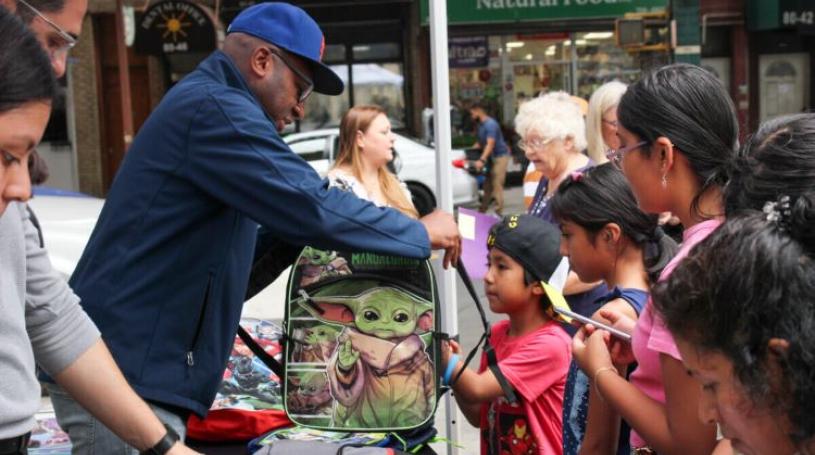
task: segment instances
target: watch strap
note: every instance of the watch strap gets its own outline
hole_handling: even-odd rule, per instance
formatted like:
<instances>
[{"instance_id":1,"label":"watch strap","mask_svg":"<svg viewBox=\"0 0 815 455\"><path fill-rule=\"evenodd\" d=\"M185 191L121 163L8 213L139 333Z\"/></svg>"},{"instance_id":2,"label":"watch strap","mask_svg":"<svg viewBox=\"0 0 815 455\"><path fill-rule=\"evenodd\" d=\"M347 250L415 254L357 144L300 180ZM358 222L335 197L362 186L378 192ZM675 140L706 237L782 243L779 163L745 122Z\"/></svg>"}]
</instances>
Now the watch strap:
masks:
<instances>
[{"instance_id":1,"label":"watch strap","mask_svg":"<svg viewBox=\"0 0 815 455\"><path fill-rule=\"evenodd\" d=\"M140 455L165 455L180 438L173 428L165 423L164 426L167 432L154 446L141 452Z\"/></svg>"}]
</instances>

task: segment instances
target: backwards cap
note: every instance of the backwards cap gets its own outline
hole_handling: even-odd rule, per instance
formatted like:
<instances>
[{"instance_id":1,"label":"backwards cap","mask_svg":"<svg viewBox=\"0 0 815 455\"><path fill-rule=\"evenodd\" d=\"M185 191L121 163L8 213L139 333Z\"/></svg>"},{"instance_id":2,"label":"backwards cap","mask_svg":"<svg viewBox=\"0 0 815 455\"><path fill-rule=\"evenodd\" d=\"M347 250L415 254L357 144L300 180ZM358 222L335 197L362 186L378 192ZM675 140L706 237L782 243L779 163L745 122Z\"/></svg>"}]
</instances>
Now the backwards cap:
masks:
<instances>
[{"instance_id":1,"label":"backwards cap","mask_svg":"<svg viewBox=\"0 0 815 455\"><path fill-rule=\"evenodd\" d=\"M569 271L568 259L560 255L561 233L553 224L531 215L522 214L507 216L491 228L487 241L487 246L491 248L495 247L514 259L529 273L539 280L547 296L554 307L570 309L562 293ZM551 316L560 318L569 323L571 318L552 312Z\"/></svg>"}]
</instances>

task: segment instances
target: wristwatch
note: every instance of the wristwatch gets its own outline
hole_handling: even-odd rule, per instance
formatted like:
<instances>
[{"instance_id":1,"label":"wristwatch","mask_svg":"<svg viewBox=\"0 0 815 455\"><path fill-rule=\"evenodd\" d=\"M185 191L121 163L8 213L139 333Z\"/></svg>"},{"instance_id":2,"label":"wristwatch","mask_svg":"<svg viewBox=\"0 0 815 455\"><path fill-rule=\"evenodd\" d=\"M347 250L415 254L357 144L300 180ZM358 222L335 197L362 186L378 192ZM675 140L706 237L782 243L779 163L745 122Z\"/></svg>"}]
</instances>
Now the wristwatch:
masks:
<instances>
[{"instance_id":1,"label":"wristwatch","mask_svg":"<svg viewBox=\"0 0 815 455\"><path fill-rule=\"evenodd\" d=\"M180 438L178 434L171 427L165 423L164 426L167 432L154 446L141 452L140 455L163 455L167 453Z\"/></svg>"}]
</instances>

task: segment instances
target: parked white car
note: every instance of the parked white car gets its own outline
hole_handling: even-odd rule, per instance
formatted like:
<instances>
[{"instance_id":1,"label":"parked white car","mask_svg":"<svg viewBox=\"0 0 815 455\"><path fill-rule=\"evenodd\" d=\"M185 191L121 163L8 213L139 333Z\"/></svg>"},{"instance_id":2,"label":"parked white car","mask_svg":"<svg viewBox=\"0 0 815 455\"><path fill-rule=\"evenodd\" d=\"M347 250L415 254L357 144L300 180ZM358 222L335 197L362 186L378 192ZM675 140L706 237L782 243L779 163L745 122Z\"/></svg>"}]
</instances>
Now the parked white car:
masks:
<instances>
[{"instance_id":1,"label":"parked white car","mask_svg":"<svg viewBox=\"0 0 815 455\"><path fill-rule=\"evenodd\" d=\"M437 206L435 171L436 150L400 134L395 134L393 167L397 175L408 187L411 192L414 204L421 215L428 213ZM331 128L287 135L283 138L293 150L310 163L321 176L325 176L337 156L339 149L339 129ZM453 203L457 205L470 203L478 200L478 190L476 180L460 169L452 169L452 181ZM450 160L464 158L464 152L460 150L453 150Z\"/></svg>"}]
</instances>

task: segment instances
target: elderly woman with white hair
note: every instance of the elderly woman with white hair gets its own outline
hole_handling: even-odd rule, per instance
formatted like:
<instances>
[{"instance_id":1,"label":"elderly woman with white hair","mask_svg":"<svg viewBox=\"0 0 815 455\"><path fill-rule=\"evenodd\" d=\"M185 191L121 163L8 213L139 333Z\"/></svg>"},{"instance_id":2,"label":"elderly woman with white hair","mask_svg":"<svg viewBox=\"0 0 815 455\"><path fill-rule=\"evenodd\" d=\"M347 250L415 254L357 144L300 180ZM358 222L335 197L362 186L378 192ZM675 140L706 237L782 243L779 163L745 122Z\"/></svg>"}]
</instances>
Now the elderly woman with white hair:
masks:
<instances>
[{"instance_id":1,"label":"elderly woman with white hair","mask_svg":"<svg viewBox=\"0 0 815 455\"><path fill-rule=\"evenodd\" d=\"M620 144L617 135L617 105L628 87L624 83L614 80L601 85L590 97L586 122L587 131L586 133L588 146L587 151L590 158L598 164L606 163L606 150L619 148Z\"/></svg>"},{"instance_id":2,"label":"elderly woman with white hair","mask_svg":"<svg viewBox=\"0 0 815 455\"><path fill-rule=\"evenodd\" d=\"M516 130L521 139L519 144L528 159L542 175L533 199L527 212L554 224L555 221L548 203L562 181L572 172L584 170L596 164L581 152L586 147L585 124L581 110L566 92L554 92L529 100L521 105L515 119ZM563 291L572 309L583 314L591 315L594 299L602 295L606 290L598 283L581 283L576 274L571 273Z\"/></svg>"},{"instance_id":3,"label":"elderly woman with white hair","mask_svg":"<svg viewBox=\"0 0 815 455\"><path fill-rule=\"evenodd\" d=\"M521 105L515 120L516 131L521 137L520 145L528 159L542 175L528 212L551 223L556 224L549 203L550 198L555 194L560 183L573 172L584 171L596 163L581 152L587 147L585 123L580 107L564 92L554 92L530 100ZM575 454L585 431L588 378L574 364L570 369L564 396L563 432L564 438L564 453ZM570 272L563 292L572 310L589 317L598 309L594 302L608 292L604 283L582 283L574 272Z\"/></svg>"}]
</instances>

